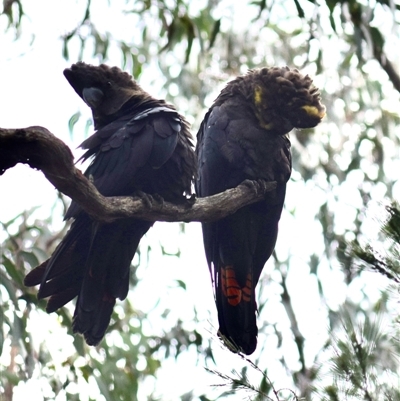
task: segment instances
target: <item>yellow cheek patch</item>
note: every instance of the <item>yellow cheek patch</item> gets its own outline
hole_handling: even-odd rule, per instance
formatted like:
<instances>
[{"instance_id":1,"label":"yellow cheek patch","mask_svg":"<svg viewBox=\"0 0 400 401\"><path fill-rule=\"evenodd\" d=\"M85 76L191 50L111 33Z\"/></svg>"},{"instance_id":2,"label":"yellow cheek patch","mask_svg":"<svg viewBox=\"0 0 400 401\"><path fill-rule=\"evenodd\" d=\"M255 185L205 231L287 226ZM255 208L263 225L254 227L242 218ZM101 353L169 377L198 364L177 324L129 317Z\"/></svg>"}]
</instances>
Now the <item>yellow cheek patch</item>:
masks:
<instances>
[{"instance_id":1,"label":"yellow cheek patch","mask_svg":"<svg viewBox=\"0 0 400 401\"><path fill-rule=\"evenodd\" d=\"M305 105L305 106L300 107L304 110L305 110L308 115L318 117L322 119L326 114L326 110L324 106L322 109L320 109L316 108L318 107Z\"/></svg>"},{"instance_id":2,"label":"yellow cheek patch","mask_svg":"<svg viewBox=\"0 0 400 401\"><path fill-rule=\"evenodd\" d=\"M269 129L273 128L273 123L266 123L263 118L262 113L263 94L263 90L260 86L256 86L254 90L254 103L257 109L256 114L257 118L259 121L261 127L268 130Z\"/></svg>"},{"instance_id":3,"label":"yellow cheek patch","mask_svg":"<svg viewBox=\"0 0 400 401\"><path fill-rule=\"evenodd\" d=\"M254 91L254 101L256 106L260 105L262 102L262 91L261 87L257 86L256 87Z\"/></svg>"}]
</instances>

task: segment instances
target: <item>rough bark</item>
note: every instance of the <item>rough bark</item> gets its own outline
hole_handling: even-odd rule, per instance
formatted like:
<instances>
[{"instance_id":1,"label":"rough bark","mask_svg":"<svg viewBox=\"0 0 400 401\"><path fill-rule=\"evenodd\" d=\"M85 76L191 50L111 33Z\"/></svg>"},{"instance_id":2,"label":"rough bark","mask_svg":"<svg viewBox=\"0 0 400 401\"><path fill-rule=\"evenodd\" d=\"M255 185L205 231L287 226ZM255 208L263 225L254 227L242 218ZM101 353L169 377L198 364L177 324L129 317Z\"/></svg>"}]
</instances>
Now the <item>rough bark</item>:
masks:
<instances>
[{"instance_id":1,"label":"rough bark","mask_svg":"<svg viewBox=\"0 0 400 401\"><path fill-rule=\"evenodd\" d=\"M203 198L189 199L183 204L173 204L148 196L142 198L136 197L105 197L100 194L92 183L74 166L72 153L67 145L45 128L38 126L19 129L0 129L0 175L18 163L26 163L32 168L41 170L47 179L61 192L75 200L93 219L105 222L110 222L120 218L134 217L150 221L183 221L187 222L194 221L206 222L219 219L233 213L243 206L262 200L267 192L276 188L276 182L246 181L237 187L216 195Z\"/></svg>"}]
</instances>

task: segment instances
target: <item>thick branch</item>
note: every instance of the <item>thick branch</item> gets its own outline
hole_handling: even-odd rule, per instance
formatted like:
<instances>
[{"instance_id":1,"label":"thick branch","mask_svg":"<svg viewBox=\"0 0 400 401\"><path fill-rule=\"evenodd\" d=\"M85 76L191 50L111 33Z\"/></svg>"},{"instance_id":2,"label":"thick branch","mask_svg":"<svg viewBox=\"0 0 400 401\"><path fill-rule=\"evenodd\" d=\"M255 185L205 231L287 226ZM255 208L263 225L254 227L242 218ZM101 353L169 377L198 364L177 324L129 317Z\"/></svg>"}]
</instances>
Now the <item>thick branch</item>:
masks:
<instances>
[{"instance_id":1,"label":"thick branch","mask_svg":"<svg viewBox=\"0 0 400 401\"><path fill-rule=\"evenodd\" d=\"M92 217L99 221L110 222L120 218L134 217L150 221L203 221L211 221L219 219L233 213L243 206L262 200L267 192L276 188L276 182L264 182L246 181L237 187L213 196L187 201L184 205L180 205L154 200L150 204L139 198L129 197L105 197L100 194L92 183L73 165L73 156L69 148L59 139L43 127L36 126L22 129L0 129L0 175L18 163L26 163L32 168L41 170L49 181L60 191L73 199Z\"/></svg>"}]
</instances>

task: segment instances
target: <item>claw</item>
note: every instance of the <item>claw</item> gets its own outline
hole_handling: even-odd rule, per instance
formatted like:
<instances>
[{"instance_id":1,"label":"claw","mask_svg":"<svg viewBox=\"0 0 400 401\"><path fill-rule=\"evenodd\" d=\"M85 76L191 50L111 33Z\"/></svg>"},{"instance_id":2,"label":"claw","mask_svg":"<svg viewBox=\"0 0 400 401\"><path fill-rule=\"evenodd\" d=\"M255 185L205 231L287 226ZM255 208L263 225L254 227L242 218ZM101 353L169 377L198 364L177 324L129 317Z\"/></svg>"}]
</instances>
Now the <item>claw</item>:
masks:
<instances>
[{"instance_id":1,"label":"claw","mask_svg":"<svg viewBox=\"0 0 400 401\"><path fill-rule=\"evenodd\" d=\"M152 195L149 194L139 190L134 193L134 196L139 197L145 204L148 208L151 208L153 204L154 199Z\"/></svg>"},{"instance_id":2,"label":"claw","mask_svg":"<svg viewBox=\"0 0 400 401\"><path fill-rule=\"evenodd\" d=\"M263 179L259 179L255 180L246 179L246 180L241 183L254 191L258 194L261 193L265 193L270 182L267 181Z\"/></svg>"},{"instance_id":3,"label":"claw","mask_svg":"<svg viewBox=\"0 0 400 401\"><path fill-rule=\"evenodd\" d=\"M152 196L155 201L161 204L161 206L164 206L165 201L163 197L160 195L156 193L157 194L153 194Z\"/></svg>"},{"instance_id":4,"label":"claw","mask_svg":"<svg viewBox=\"0 0 400 401\"><path fill-rule=\"evenodd\" d=\"M257 192L260 190L261 183L260 182L264 180L254 180L246 179L246 180L242 182L242 184L253 190Z\"/></svg>"},{"instance_id":5,"label":"claw","mask_svg":"<svg viewBox=\"0 0 400 401\"><path fill-rule=\"evenodd\" d=\"M197 198L195 194L193 194L188 198L186 198L186 202L185 202L187 206L192 207L196 201Z\"/></svg>"}]
</instances>

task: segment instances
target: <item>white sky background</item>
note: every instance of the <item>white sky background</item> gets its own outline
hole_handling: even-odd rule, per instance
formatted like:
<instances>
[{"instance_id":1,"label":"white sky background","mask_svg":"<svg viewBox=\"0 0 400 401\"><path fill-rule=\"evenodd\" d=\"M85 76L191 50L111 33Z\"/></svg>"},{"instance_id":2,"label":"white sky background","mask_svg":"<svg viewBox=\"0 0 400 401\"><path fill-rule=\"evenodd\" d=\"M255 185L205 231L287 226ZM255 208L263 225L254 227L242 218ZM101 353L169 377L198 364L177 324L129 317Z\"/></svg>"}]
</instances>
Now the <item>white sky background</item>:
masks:
<instances>
[{"instance_id":1,"label":"white sky background","mask_svg":"<svg viewBox=\"0 0 400 401\"><path fill-rule=\"evenodd\" d=\"M61 71L75 61L78 54L70 54L71 62L66 62L61 55L62 44L58 37L74 28L83 15L84 2L44 0L40 3L27 1L23 4L29 20L22 21L22 38L14 42L11 33L0 36L0 126L4 128L16 128L38 125L44 126L69 145L77 156L81 153L74 149L82 142L85 123L90 112L65 79ZM174 315L180 315L185 322L192 319L193 303L199 310L199 319L203 321L202 334L207 337L209 329L213 334L218 325L209 277L203 252L200 225L193 223L186 226L187 236L179 236L177 226L158 223L140 244L157 244L160 240L164 246L174 249L178 243L183 253L180 259L162 257L155 245L147 269L139 269L140 285L135 292L135 307L145 310L153 308L161 293L167 298ZM284 212L281 220L277 251L281 259L290 254L294 255L293 263L298 262L296 270L292 269L287 282L301 330L306 339L306 361L311 364L314 356L325 341L327 324L324 306L320 304L315 278L309 275L308 258L312 252L322 252L323 240L313 216L327 194L310 182L305 186L295 178L288 185L286 204L288 210L296 210L296 217ZM42 206L34 214L37 219L47 218L56 199L56 191L39 172L19 164L0 177L0 221L7 221L23 211L35 206ZM217 377L206 374L203 367L196 366L196 355L188 352L176 361L169 359L157 377L157 388L165 398L173 400L182 393L196 388L199 392L218 382ZM333 310L342 303L350 290L355 294L361 294L355 286L366 286L372 297L379 297L379 278L375 274L370 282L356 283L348 290L344 284L339 265L333 272L326 264L327 302ZM268 291L269 300L263 313L290 338L290 327L279 299L279 287L266 282L264 291ZM260 366L269 366L270 375L278 388L288 386L286 380L280 382L279 377L286 377L278 360L281 355L274 344L268 343L262 355L255 353L254 357L260 357ZM130 27L127 21L120 23L121 15L112 13L125 3L113 1L113 7L105 14L101 14L108 1L97 1L99 15L92 18L102 24L115 19L115 27L106 29L119 34ZM139 81L143 88L156 97L163 93L162 78L145 71ZM215 351L218 368L227 373L238 364L238 357L220 348L216 341ZM16 390L15 401L43 399L33 389L39 384L39 380ZM72 141L68 129L68 120L79 108L83 116L76 126ZM171 277L187 282L187 291L171 290ZM297 363L297 351L286 348L287 363L295 368ZM354 199L349 199L349 203L343 206L343 223L346 227L346 214L354 211ZM121 66L120 52L111 50L109 64ZM49 348L62 355L59 344L48 333L47 338ZM55 229L62 226L61 206L53 215ZM57 333L58 328L50 315L45 324ZM271 260L265 267L266 277L274 276ZM163 278L151 289L152 278L156 274ZM0 19L0 32L4 32L6 20L3 15ZM149 377L143 392L154 385ZM85 57L84 61L98 64L97 60ZM180 386L176 386L172 374L179 378ZM34 41L29 45L33 33ZM305 226L309 234L305 237Z\"/></svg>"}]
</instances>

